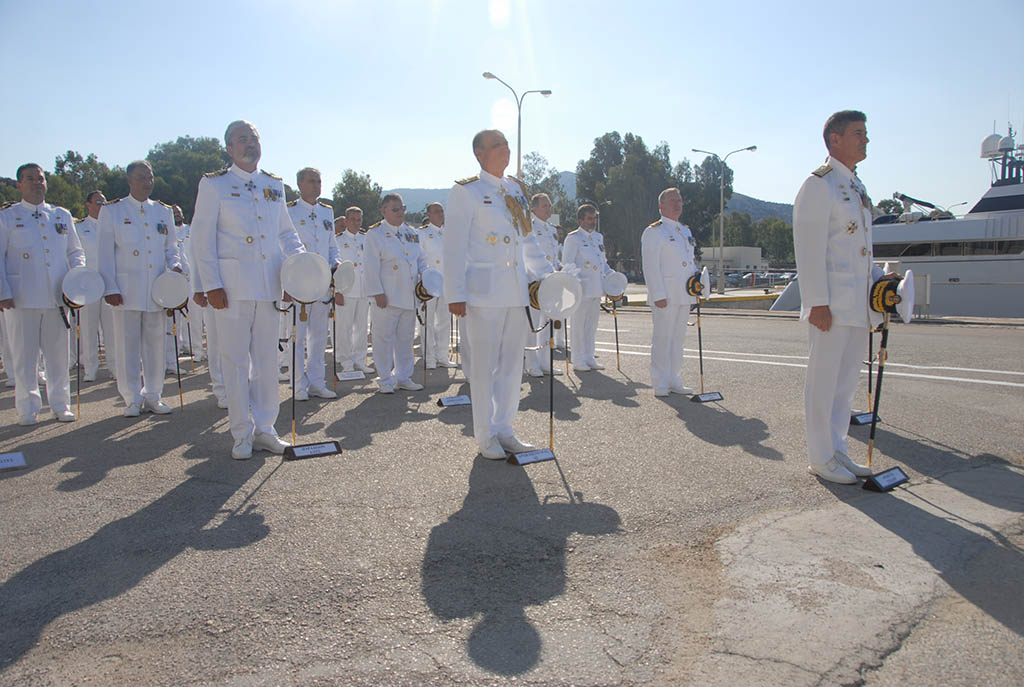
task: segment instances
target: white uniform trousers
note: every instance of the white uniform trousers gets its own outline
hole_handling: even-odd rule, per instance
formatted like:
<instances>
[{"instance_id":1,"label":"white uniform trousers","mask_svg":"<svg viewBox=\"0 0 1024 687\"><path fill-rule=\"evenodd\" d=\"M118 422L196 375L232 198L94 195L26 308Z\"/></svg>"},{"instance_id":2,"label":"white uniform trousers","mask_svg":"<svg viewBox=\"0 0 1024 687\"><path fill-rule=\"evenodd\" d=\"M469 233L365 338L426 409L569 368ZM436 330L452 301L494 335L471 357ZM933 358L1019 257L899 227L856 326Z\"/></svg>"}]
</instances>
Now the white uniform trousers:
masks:
<instances>
[{"instance_id":1,"label":"white uniform trousers","mask_svg":"<svg viewBox=\"0 0 1024 687\"><path fill-rule=\"evenodd\" d=\"M117 388L126 405L139 404L144 400L154 403L160 401L165 377L165 347L167 337L165 332L167 316L163 310L153 312L128 310L117 306L113 311L115 337L118 341L117 376Z\"/></svg>"},{"instance_id":2,"label":"white uniform trousers","mask_svg":"<svg viewBox=\"0 0 1024 687\"><path fill-rule=\"evenodd\" d=\"M330 305L317 301L306 306L307 323L296 317L295 359L296 363L296 391L306 391L310 388L325 389L325 354L329 321ZM295 307L302 308L297 303ZM290 347L288 351L290 357Z\"/></svg>"},{"instance_id":3,"label":"white uniform trousers","mask_svg":"<svg viewBox=\"0 0 1024 687\"><path fill-rule=\"evenodd\" d=\"M187 343L188 348L195 357L201 360L205 354L205 350L203 340L203 334L205 322L205 309L200 307L193 302L190 305L188 311L188 318L184 333Z\"/></svg>"},{"instance_id":4,"label":"white uniform trousers","mask_svg":"<svg viewBox=\"0 0 1024 687\"><path fill-rule=\"evenodd\" d=\"M113 307L103 301L101 301L100 318L101 340L103 347L106 365L116 380L117 372L117 337L114 329L113 318Z\"/></svg>"},{"instance_id":5,"label":"white uniform trousers","mask_svg":"<svg viewBox=\"0 0 1024 687\"><path fill-rule=\"evenodd\" d=\"M185 326L185 315L180 311L175 311L173 323L171 317L166 317L166 332L165 353L166 369L169 371L177 371L176 363L179 363L175 355L185 355L180 335Z\"/></svg>"},{"instance_id":6,"label":"white uniform trousers","mask_svg":"<svg viewBox=\"0 0 1024 687\"><path fill-rule=\"evenodd\" d=\"M207 357L208 368L211 381L212 391L217 399L226 401L227 393L224 384L221 361L218 344L219 339L215 316L213 315L214 309L208 306L204 308L195 305L189 310L194 313L202 311L206 335Z\"/></svg>"},{"instance_id":7,"label":"white uniform trousers","mask_svg":"<svg viewBox=\"0 0 1024 687\"><path fill-rule=\"evenodd\" d=\"M682 370L685 338L690 307L688 303L676 305L669 303L665 308L651 307L653 326L650 365L650 374L653 387L656 391L667 390L672 386L683 386L681 374Z\"/></svg>"},{"instance_id":8,"label":"white uniform trousers","mask_svg":"<svg viewBox=\"0 0 1024 687\"><path fill-rule=\"evenodd\" d=\"M847 437L852 403L867 347L868 327L832 326L828 332L823 332L813 325L808 324L809 358L805 383L805 411L806 435L809 465L821 466L828 462L837 449L847 454Z\"/></svg>"},{"instance_id":9,"label":"white uniform trousers","mask_svg":"<svg viewBox=\"0 0 1024 687\"><path fill-rule=\"evenodd\" d=\"M571 363L576 364L588 365L596 363L595 352L596 331L599 315L600 298L582 298L579 306L573 315L573 326L570 333L571 355Z\"/></svg>"},{"instance_id":10,"label":"white uniform trousers","mask_svg":"<svg viewBox=\"0 0 1024 687\"><path fill-rule=\"evenodd\" d=\"M78 345L84 376L93 376L97 373L99 361L99 337L101 305L101 300L78 309L78 317L80 325L80 341ZM76 350L76 332L72 331L70 343L70 362L73 367L79 360Z\"/></svg>"},{"instance_id":11,"label":"white uniform trousers","mask_svg":"<svg viewBox=\"0 0 1024 687\"><path fill-rule=\"evenodd\" d=\"M14 387L14 371L15 367L10 347L8 342L9 340L7 332L6 318L0 312L0 352L7 376L7 386Z\"/></svg>"},{"instance_id":12,"label":"white uniform trousers","mask_svg":"<svg viewBox=\"0 0 1024 687\"><path fill-rule=\"evenodd\" d=\"M529 332L527 336L527 348L525 352L525 365L528 370L539 369L550 373L550 357L548 347L550 332L549 320L543 313L530 307L530 319L528 323L532 323L534 329L540 328L539 332Z\"/></svg>"},{"instance_id":13,"label":"white uniform trousers","mask_svg":"<svg viewBox=\"0 0 1024 687\"><path fill-rule=\"evenodd\" d=\"M292 315L290 309L287 312L279 313L278 338L277 354L278 358L278 367L283 368L287 370L291 370L291 354L290 343L292 326L291 328ZM282 302L282 307L287 304Z\"/></svg>"},{"instance_id":14,"label":"white uniform trousers","mask_svg":"<svg viewBox=\"0 0 1024 687\"><path fill-rule=\"evenodd\" d=\"M35 416L42 406L38 375L39 358L41 347L47 373L46 384L47 400L52 411L68 410L70 402L69 359L69 332L58 309L15 308L4 312L11 358L7 363L8 375L13 371L15 382L15 406L20 416Z\"/></svg>"},{"instance_id":15,"label":"white uniform trousers","mask_svg":"<svg viewBox=\"0 0 1024 687\"><path fill-rule=\"evenodd\" d=\"M447 302L441 297L435 297L427 302L425 322L425 328L426 332L424 356L428 364L435 364L439 361L449 360L450 356L449 348L451 328L451 319Z\"/></svg>"},{"instance_id":16,"label":"white uniform trousers","mask_svg":"<svg viewBox=\"0 0 1024 687\"><path fill-rule=\"evenodd\" d=\"M343 306L337 306L335 314L336 319L337 339L335 343L337 360L343 370L350 371L358 364L365 365L368 347L368 315L370 299L365 297L361 298L352 298L345 296Z\"/></svg>"},{"instance_id":17,"label":"white uniform trousers","mask_svg":"<svg viewBox=\"0 0 1024 687\"><path fill-rule=\"evenodd\" d=\"M403 309L389 305L383 309L375 306L372 318L373 358L378 374L378 384L393 384L397 381L407 381L411 379L414 368L413 345L416 319L415 310Z\"/></svg>"},{"instance_id":18,"label":"white uniform trousers","mask_svg":"<svg viewBox=\"0 0 1024 687\"><path fill-rule=\"evenodd\" d=\"M271 301L238 300L229 298L228 308L214 310L217 345L228 406L231 435L235 441L251 436L255 432L277 435L274 425L279 411L279 398L276 362L277 358L276 336L280 325L280 315Z\"/></svg>"},{"instance_id":19,"label":"white uniform trousers","mask_svg":"<svg viewBox=\"0 0 1024 687\"><path fill-rule=\"evenodd\" d=\"M528 327L524 307L489 307L467 306L465 333L472 352L469 362L469 380L472 405L474 436L481 449L487 446L493 436L508 436L513 434L512 424L519 407L522 373L522 352L525 346Z\"/></svg>"}]
</instances>

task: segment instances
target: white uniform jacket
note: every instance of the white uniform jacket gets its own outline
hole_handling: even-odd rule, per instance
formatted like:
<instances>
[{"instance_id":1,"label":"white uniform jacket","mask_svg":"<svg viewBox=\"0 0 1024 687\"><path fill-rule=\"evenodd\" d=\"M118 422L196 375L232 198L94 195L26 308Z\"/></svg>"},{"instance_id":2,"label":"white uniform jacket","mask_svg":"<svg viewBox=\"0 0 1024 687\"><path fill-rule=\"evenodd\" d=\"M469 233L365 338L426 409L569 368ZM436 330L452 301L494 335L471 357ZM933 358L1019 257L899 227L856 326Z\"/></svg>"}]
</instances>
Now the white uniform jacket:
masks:
<instances>
[{"instance_id":1,"label":"white uniform jacket","mask_svg":"<svg viewBox=\"0 0 1024 687\"><path fill-rule=\"evenodd\" d=\"M829 158L824 165L813 172L804 183L795 200L793 217L794 239L801 304L801 319L807 320L812 306L829 305L833 324L841 326L869 326L872 321L881 322L881 316L869 310L868 296L872 282L882 275L882 271L873 265L870 201L863 186L855 174L839 161Z\"/></svg>"},{"instance_id":2,"label":"white uniform jacket","mask_svg":"<svg viewBox=\"0 0 1024 687\"><path fill-rule=\"evenodd\" d=\"M137 311L158 311L163 309L152 300L152 285L155 279L166 270L181 266L177 248L176 232L171 207L150 199L141 202L128 196L104 205L99 212L99 267L105 283L105 295L120 294L123 299L122 309Z\"/></svg>"},{"instance_id":3,"label":"white uniform jacket","mask_svg":"<svg viewBox=\"0 0 1024 687\"><path fill-rule=\"evenodd\" d=\"M394 227L384 220L369 229L365 235L364 248L366 260L365 276L368 296L386 295L389 306L412 311L418 304L415 300L414 290L420 274L427 266L418 242L415 230L403 223L402 227Z\"/></svg>"},{"instance_id":4,"label":"white uniform jacket","mask_svg":"<svg viewBox=\"0 0 1024 687\"><path fill-rule=\"evenodd\" d=\"M596 231L588 232L582 229L577 229L567 235L563 247L562 256L563 264L568 265L572 264L580 269L579 279L582 287L582 297L587 298L599 298L605 294L602 285L602 276L613 271L607 263L602 235Z\"/></svg>"},{"instance_id":5,"label":"white uniform jacket","mask_svg":"<svg viewBox=\"0 0 1024 687\"><path fill-rule=\"evenodd\" d=\"M479 176L461 180L451 189L446 210L445 239L443 263L445 300L450 303L464 302L471 306L490 307L525 307L528 302L528 273L540 277L554 270L531 231L524 237L513 222L513 212L507 203L518 203L525 221L529 223L529 205L520 182L512 177L498 178L481 169ZM512 196L512 201L506 201L506 196Z\"/></svg>"},{"instance_id":6,"label":"white uniform jacket","mask_svg":"<svg viewBox=\"0 0 1024 687\"><path fill-rule=\"evenodd\" d=\"M533 215L532 220L533 233L545 255L545 259L556 269L560 268L561 264L561 247L558 241L557 231L555 227L549 223L534 216Z\"/></svg>"},{"instance_id":7,"label":"white uniform jacket","mask_svg":"<svg viewBox=\"0 0 1024 687\"><path fill-rule=\"evenodd\" d=\"M87 266L94 270L99 271L99 227L98 220L88 216L80 220L75 219L75 227L82 247L85 253Z\"/></svg>"},{"instance_id":8,"label":"white uniform jacket","mask_svg":"<svg viewBox=\"0 0 1024 687\"><path fill-rule=\"evenodd\" d=\"M289 216L306 250L318 254L325 259L332 269L340 262L337 244L335 240L333 214L333 209L325 203L318 201L316 205L311 205L300 198L287 203Z\"/></svg>"},{"instance_id":9,"label":"white uniform jacket","mask_svg":"<svg viewBox=\"0 0 1024 687\"><path fill-rule=\"evenodd\" d=\"M195 210L191 227L192 248L195 259L194 270L198 272L203 291L225 288L229 299L271 301L281 297L280 269L284 257L304 251L302 243L294 228L285 205L283 183L280 178L261 171L249 173L233 165L227 169L205 175L200 181Z\"/></svg>"},{"instance_id":10,"label":"white uniform jacket","mask_svg":"<svg viewBox=\"0 0 1024 687\"><path fill-rule=\"evenodd\" d=\"M433 268L443 272L444 229L429 223L425 226L417 230L421 248L423 252L427 267Z\"/></svg>"},{"instance_id":11,"label":"white uniform jacket","mask_svg":"<svg viewBox=\"0 0 1024 687\"><path fill-rule=\"evenodd\" d=\"M81 246L71 214L66 209L45 203L35 206L22 200L0 210L0 260L3 268L0 274L0 300L13 299L16 308L55 308L62 304L62 279L70 268L85 265L85 254Z\"/></svg>"},{"instance_id":12,"label":"white uniform jacket","mask_svg":"<svg viewBox=\"0 0 1024 687\"><path fill-rule=\"evenodd\" d=\"M686 293L686 282L696 271L694 255L695 242L688 226L664 217L646 227L641 237L642 259L642 267L648 292L648 304L653 305L657 300L667 299L669 305L675 306L694 303L695 299Z\"/></svg>"},{"instance_id":13,"label":"white uniform jacket","mask_svg":"<svg viewBox=\"0 0 1024 687\"><path fill-rule=\"evenodd\" d=\"M362 233L352 233L347 230L340 234L336 235L336 244L338 248L339 260L343 261L347 260L353 263L356 277L352 289L343 296L347 298L363 298L368 296L366 276L365 249L364 245L366 235Z\"/></svg>"}]
</instances>

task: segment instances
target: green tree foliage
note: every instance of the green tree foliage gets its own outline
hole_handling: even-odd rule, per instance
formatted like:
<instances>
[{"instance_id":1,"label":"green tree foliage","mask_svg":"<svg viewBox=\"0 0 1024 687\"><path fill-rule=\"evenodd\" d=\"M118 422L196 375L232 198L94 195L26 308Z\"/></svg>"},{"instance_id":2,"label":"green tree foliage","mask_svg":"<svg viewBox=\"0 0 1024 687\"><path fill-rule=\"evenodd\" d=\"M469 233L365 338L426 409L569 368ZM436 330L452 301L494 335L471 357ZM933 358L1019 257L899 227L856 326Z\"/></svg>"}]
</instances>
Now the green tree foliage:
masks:
<instances>
[{"instance_id":1,"label":"green tree foliage","mask_svg":"<svg viewBox=\"0 0 1024 687\"><path fill-rule=\"evenodd\" d=\"M754 225L748 213L742 213L732 212L727 214L724 227L724 243L728 246L751 246L755 245L755 236Z\"/></svg>"},{"instance_id":2,"label":"green tree foliage","mask_svg":"<svg viewBox=\"0 0 1024 687\"><path fill-rule=\"evenodd\" d=\"M199 182L203 174L221 169L229 163L229 159L219 139L211 137L198 137L184 136L168 142L156 145L149 152L146 158L153 167L155 179L153 198L158 199L168 204L181 206L187 222L192 216Z\"/></svg>"},{"instance_id":3,"label":"green tree foliage","mask_svg":"<svg viewBox=\"0 0 1024 687\"><path fill-rule=\"evenodd\" d=\"M795 262L792 228L787 221L772 217L753 222L748 213L731 212L726 215L725 228L725 246L753 246L760 247L764 256L772 266L779 267L791 265Z\"/></svg>"},{"instance_id":4,"label":"green tree foliage","mask_svg":"<svg viewBox=\"0 0 1024 687\"><path fill-rule=\"evenodd\" d=\"M902 203L892 198L884 198L876 204L879 210L885 214L902 214Z\"/></svg>"},{"instance_id":5,"label":"green tree foliage","mask_svg":"<svg viewBox=\"0 0 1024 687\"><path fill-rule=\"evenodd\" d=\"M0 204L8 202L13 202L20 201L21 196L16 186L16 181L10 178L0 177Z\"/></svg>"},{"instance_id":6,"label":"green tree foliage","mask_svg":"<svg viewBox=\"0 0 1024 687\"><path fill-rule=\"evenodd\" d=\"M58 175L75 187L85 196L97 189L102 190L104 185L110 180L112 170L104 163L100 161L93 152L84 157L75 150L69 150L63 155L58 156L55 160L54 174Z\"/></svg>"},{"instance_id":7,"label":"green tree foliage","mask_svg":"<svg viewBox=\"0 0 1024 687\"><path fill-rule=\"evenodd\" d=\"M363 211L364 227L369 226L381 220L382 216L380 206L383 190L381 186L373 181L368 173L360 174L351 169L346 169L342 176L342 180L334 186L332 197L336 216L342 214L348 207L355 206L360 207Z\"/></svg>"}]
</instances>

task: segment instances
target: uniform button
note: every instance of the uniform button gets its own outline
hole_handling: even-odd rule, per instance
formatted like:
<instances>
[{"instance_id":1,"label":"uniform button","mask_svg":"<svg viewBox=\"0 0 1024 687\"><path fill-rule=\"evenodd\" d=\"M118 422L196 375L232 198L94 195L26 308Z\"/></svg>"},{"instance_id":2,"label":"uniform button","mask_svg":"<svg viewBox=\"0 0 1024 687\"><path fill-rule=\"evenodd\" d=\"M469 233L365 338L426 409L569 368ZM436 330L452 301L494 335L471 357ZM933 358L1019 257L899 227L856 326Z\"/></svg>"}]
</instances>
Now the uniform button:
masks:
<instances>
[{"instance_id":1,"label":"uniform button","mask_svg":"<svg viewBox=\"0 0 1024 687\"><path fill-rule=\"evenodd\" d=\"M257 217L258 221L260 221L263 219L261 218L263 217L259 216Z\"/></svg>"},{"instance_id":2,"label":"uniform button","mask_svg":"<svg viewBox=\"0 0 1024 687\"><path fill-rule=\"evenodd\" d=\"M153 252L151 250L147 250L147 253L150 254Z\"/></svg>"},{"instance_id":3,"label":"uniform button","mask_svg":"<svg viewBox=\"0 0 1024 687\"><path fill-rule=\"evenodd\" d=\"M266 256L264 255L261 256L263 260L266 260Z\"/></svg>"},{"instance_id":4,"label":"uniform button","mask_svg":"<svg viewBox=\"0 0 1024 687\"><path fill-rule=\"evenodd\" d=\"M149 222L145 223L144 222L144 226L148 227L149 226L148 223Z\"/></svg>"},{"instance_id":5,"label":"uniform button","mask_svg":"<svg viewBox=\"0 0 1024 687\"><path fill-rule=\"evenodd\" d=\"M50 263L47 262L46 265L48 268L50 265Z\"/></svg>"},{"instance_id":6,"label":"uniform button","mask_svg":"<svg viewBox=\"0 0 1024 687\"><path fill-rule=\"evenodd\" d=\"M150 240L151 238L148 234L146 237L147 240Z\"/></svg>"},{"instance_id":7,"label":"uniform button","mask_svg":"<svg viewBox=\"0 0 1024 687\"><path fill-rule=\"evenodd\" d=\"M30 254L26 252L27 253L23 253L23 259L29 260L28 259L30 258Z\"/></svg>"},{"instance_id":8,"label":"uniform button","mask_svg":"<svg viewBox=\"0 0 1024 687\"><path fill-rule=\"evenodd\" d=\"M261 239L265 239L265 235L261 235L260 237Z\"/></svg>"},{"instance_id":9,"label":"uniform button","mask_svg":"<svg viewBox=\"0 0 1024 687\"><path fill-rule=\"evenodd\" d=\"M435 263L439 265L440 264L440 260L436 260Z\"/></svg>"},{"instance_id":10,"label":"uniform button","mask_svg":"<svg viewBox=\"0 0 1024 687\"><path fill-rule=\"evenodd\" d=\"M134 250L133 252L133 256L139 256L139 252L138 250Z\"/></svg>"},{"instance_id":11,"label":"uniform button","mask_svg":"<svg viewBox=\"0 0 1024 687\"><path fill-rule=\"evenodd\" d=\"M152 268L153 267L151 263L150 265L149 263L148 268Z\"/></svg>"},{"instance_id":12,"label":"uniform button","mask_svg":"<svg viewBox=\"0 0 1024 687\"><path fill-rule=\"evenodd\" d=\"M398 265L394 265L393 268L396 272L399 268Z\"/></svg>"},{"instance_id":13,"label":"uniform button","mask_svg":"<svg viewBox=\"0 0 1024 687\"><path fill-rule=\"evenodd\" d=\"M687 264L687 261L683 260L685 261L682 261L682 265L684 268Z\"/></svg>"},{"instance_id":14,"label":"uniform button","mask_svg":"<svg viewBox=\"0 0 1024 687\"><path fill-rule=\"evenodd\" d=\"M246 243L250 245L254 242L254 237L250 235L246 237Z\"/></svg>"},{"instance_id":15,"label":"uniform button","mask_svg":"<svg viewBox=\"0 0 1024 687\"><path fill-rule=\"evenodd\" d=\"M866 247L862 247L861 250L861 254L862 256L866 256L867 255L867 251Z\"/></svg>"},{"instance_id":16,"label":"uniform button","mask_svg":"<svg viewBox=\"0 0 1024 687\"><path fill-rule=\"evenodd\" d=\"M44 253L49 253L49 249L44 249Z\"/></svg>"},{"instance_id":17,"label":"uniform button","mask_svg":"<svg viewBox=\"0 0 1024 687\"><path fill-rule=\"evenodd\" d=\"M506 261L506 266L511 266L511 262L510 261Z\"/></svg>"},{"instance_id":18,"label":"uniform button","mask_svg":"<svg viewBox=\"0 0 1024 687\"><path fill-rule=\"evenodd\" d=\"M42 238L44 239L42 240L47 240L47 236L44 235ZM45 224L44 224L40 226L45 226Z\"/></svg>"}]
</instances>

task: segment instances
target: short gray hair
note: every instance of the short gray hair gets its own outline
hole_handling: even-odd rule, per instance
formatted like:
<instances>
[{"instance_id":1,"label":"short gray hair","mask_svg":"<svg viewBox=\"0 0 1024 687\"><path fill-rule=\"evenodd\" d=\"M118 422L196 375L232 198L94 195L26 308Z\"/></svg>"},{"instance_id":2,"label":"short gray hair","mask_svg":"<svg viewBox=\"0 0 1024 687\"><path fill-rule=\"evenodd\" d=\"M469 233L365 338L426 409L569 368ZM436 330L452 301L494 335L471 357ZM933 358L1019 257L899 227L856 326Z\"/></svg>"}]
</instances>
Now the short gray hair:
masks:
<instances>
[{"instance_id":1,"label":"short gray hair","mask_svg":"<svg viewBox=\"0 0 1024 687\"><path fill-rule=\"evenodd\" d=\"M547 198L550 203L550 198L548 194L544 192L540 192L534 194L531 198L531 207L535 208L538 207L541 198Z\"/></svg>"},{"instance_id":2,"label":"short gray hair","mask_svg":"<svg viewBox=\"0 0 1024 687\"><path fill-rule=\"evenodd\" d=\"M315 173L318 175L322 175L319 169L311 167L306 167L299 170L296 175L296 182L301 184L306 174L311 173Z\"/></svg>"},{"instance_id":3,"label":"short gray hair","mask_svg":"<svg viewBox=\"0 0 1024 687\"><path fill-rule=\"evenodd\" d=\"M131 162L127 166L125 172L127 176L131 176L133 172L137 169L141 167L146 167L152 172L153 170L152 165L148 161L139 159Z\"/></svg>"},{"instance_id":4,"label":"short gray hair","mask_svg":"<svg viewBox=\"0 0 1024 687\"><path fill-rule=\"evenodd\" d=\"M388 193L382 197L381 202L381 207L382 209L389 203L393 201L398 201L400 205L404 205L404 201L400 194L392 192L393 193Z\"/></svg>"},{"instance_id":5,"label":"short gray hair","mask_svg":"<svg viewBox=\"0 0 1024 687\"><path fill-rule=\"evenodd\" d=\"M669 187L660 192L658 198L658 202L659 206L663 204L664 201L667 196L672 194L676 194L682 196L680 190L676 187Z\"/></svg>"},{"instance_id":6,"label":"short gray hair","mask_svg":"<svg viewBox=\"0 0 1024 687\"><path fill-rule=\"evenodd\" d=\"M258 131L255 126L247 120L235 120L229 124L225 131L224 137L225 145L227 146L231 144L234 133L239 129L243 127L251 128L258 135Z\"/></svg>"}]
</instances>

